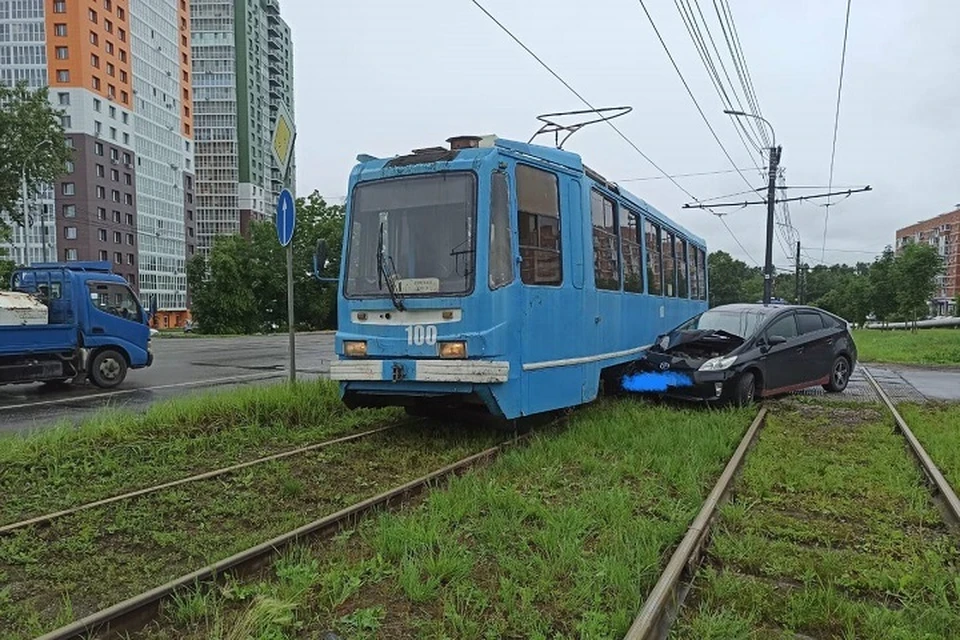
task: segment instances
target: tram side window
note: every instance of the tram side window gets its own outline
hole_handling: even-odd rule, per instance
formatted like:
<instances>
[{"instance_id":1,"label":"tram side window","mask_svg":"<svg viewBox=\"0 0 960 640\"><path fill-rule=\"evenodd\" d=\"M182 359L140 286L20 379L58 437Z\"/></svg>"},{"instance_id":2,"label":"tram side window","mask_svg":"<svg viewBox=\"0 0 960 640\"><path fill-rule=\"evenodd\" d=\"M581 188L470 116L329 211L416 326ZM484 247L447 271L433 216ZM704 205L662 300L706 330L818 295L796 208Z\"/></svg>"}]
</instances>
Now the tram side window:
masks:
<instances>
[{"instance_id":1,"label":"tram side window","mask_svg":"<svg viewBox=\"0 0 960 640\"><path fill-rule=\"evenodd\" d=\"M689 274L689 284L690 288L689 297L695 300L699 298L699 282L698 278L699 274L698 267L698 253L696 247L691 244L688 248Z\"/></svg>"},{"instance_id":2,"label":"tram side window","mask_svg":"<svg viewBox=\"0 0 960 640\"><path fill-rule=\"evenodd\" d=\"M595 191L591 191L591 210L593 230L594 262L596 288L610 290L619 290L620 279L618 235L616 216L616 206L614 202Z\"/></svg>"},{"instance_id":3,"label":"tram side window","mask_svg":"<svg viewBox=\"0 0 960 640\"><path fill-rule=\"evenodd\" d=\"M514 278L511 250L508 189L506 175L501 172L493 172L491 186L490 223L489 267L488 272L490 289L497 289L513 282Z\"/></svg>"},{"instance_id":4,"label":"tram side window","mask_svg":"<svg viewBox=\"0 0 960 640\"><path fill-rule=\"evenodd\" d=\"M642 261L639 228L640 220L638 214L631 211L625 211L626 226L621 226L621 242L623 258L624 276L624 291L643 293Z\"/></svg>"},{"instance_id":5,"label":"tram side window","mask_svg":"<svg viewBox=\"0 0 960 640\"><path fill-rule=\"evenodd\" d=\"M687 257L687 241L678 237L677 236L675 244L675 258L677 278L677 293L678 297L685 298L689 297L689 288Z\"/></svg>"},{"instance_id":6,"label":"tram side window","mask_svg":"<svg viewBox=\"0 0 960 640\"><path fill-rule=\"evenodd\" d=\"M562 281L562 272L558 181L555 174L524 165L517 165L516 173L517 181L518 221L521 262L521 279L524 284L547 285L559 285Z\"/></svg>"},{"instance_id":7,"label":"tram side window","mask_svg":"<svg viewBox=\"0 0 960 640\"><path fill-rule=\"evenodd\" d=\"M706 272L707 264L705 251L697 247L696 252L699 257L698 262L698 278L700 283L698 299L702 300L707 300L707 283Z\"/></svg>"},{"instance_id":8,"label":"tram side window","mask_svg":"<svg viewBox=\"0 0 960 640\"><path fill-rule=\"evenodd\" d=\"M671 297L676 297L677 293L676 284L676 266L674 254L675 244L675 235L671 232L663 232L661 238L661 242L663 255L664 275L664 295Z\"/></svg>"},{"instance_id":9,"label":"tram side window","mask_svg":"<svg viewBox=\"0 0 960 640\"><path fill-rule=\"evenodd\" d=\"M657 225L649 221L645 221L646 260L646 264L648 284L648 293L652 295L663 295L663 287L661 253L660 239L661 229Z\"/></svg>"}]
</instances>

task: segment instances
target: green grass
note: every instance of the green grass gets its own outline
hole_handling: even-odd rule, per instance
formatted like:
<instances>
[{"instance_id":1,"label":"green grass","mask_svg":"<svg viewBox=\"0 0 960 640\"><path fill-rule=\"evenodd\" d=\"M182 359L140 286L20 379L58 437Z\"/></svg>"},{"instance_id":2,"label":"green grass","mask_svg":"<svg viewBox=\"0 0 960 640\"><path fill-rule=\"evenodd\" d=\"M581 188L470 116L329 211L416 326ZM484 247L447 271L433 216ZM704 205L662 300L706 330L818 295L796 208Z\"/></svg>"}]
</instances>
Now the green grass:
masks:
<instances>
[{"instance_id":1,"label":"green grass","mask_svg":"<svg viewBox=\"0 0 960 640\"><path fill-rule=\"evenodd\" d=\"M415 423L383 434L251 468L211 480L202 481L58 519L48 526L24 529L0 538L0 630L12 638L34 637L74 617L83 616L312 521L490 446L500 434L432 423ZM189 620L207 611L205 598L187 596L175 602L176 619ZM250 616L266 616L276 624L289 618L290 612L266 602ZM300 568L290 569L294 578Z\"/></svg>"},{"instance_id":2,"label":"green grass","mask_svg":"<svg viewBox=\"0 0 960 640\"><path fill-rule=\"evenodd\" d=\"M956 493L960 491L960 404L926 405L905 404L897 407L900 413Z\"/></svg>"},{"instance_id":3,"label":"green grass","mask_svg":"<svg viewBox=\"0 0 960 640\"><path fill-rule=\"evenodd\" d=\"M960 329L922 329L915 332L902 330L890 331L868 330L855 330L853 335L858 351L858 357L861 362L937 365L960 365Z\"/></svg>"},{"instance_id":4,"label":"green grass","mask_svg":"<svg viewBox=\"0 0 960 640\"><path fill-rule=\"evenodd\" d=\"M435 492L413 509L367 521L333 542L302 549L296 561L306 589L289 590L283 562L261 579L234 581L215 591L202 590L212 607L185 624L172 607L141 638L232 638L239 628L249 639L320 637L329 629L346 638L501 638L622 637L656 580L672 546L678 542L753 416L749 411L679 411L624 401L599 403L572 416L568 429L556 436L537 437L529 447L509 452L488 468L454 480L447 490ZM292 613L287 618L267 620L256 613L265 601Z\"/></svg>"},{"instance_id":5,"label":"green grass","mask_svg":"<svg viewBox=\"0 0 960 640\"><path fill-rule=\"evenodd\" d=\"M815 408L809 405L784 403L769 419L757 445L748 458L733 501L723 508L721 521L712 543L708 563L698 576L693 593L674 629L673 638L775 638L797 633L816 638L954 638L960 626L960 552L940 516L901 438L892 432L888 419L876 406Z\"/></svg>"},{"instance_id":6,"label":"green grass","mask_svg":"<svg viewBox=\"0 0 960 640\"><path fill-rule=\"evenodd\" d=\"M32 434L0 438L0 523L9 523L37 515L281 451L399 418L403 414L394 410L370 411L348 411L339 399L336 384L328 381L312 381L289 385L255 386L188 397L154 404L146 412L108 411L77 426L65 425Z\"/></svg>"}]
</instances>

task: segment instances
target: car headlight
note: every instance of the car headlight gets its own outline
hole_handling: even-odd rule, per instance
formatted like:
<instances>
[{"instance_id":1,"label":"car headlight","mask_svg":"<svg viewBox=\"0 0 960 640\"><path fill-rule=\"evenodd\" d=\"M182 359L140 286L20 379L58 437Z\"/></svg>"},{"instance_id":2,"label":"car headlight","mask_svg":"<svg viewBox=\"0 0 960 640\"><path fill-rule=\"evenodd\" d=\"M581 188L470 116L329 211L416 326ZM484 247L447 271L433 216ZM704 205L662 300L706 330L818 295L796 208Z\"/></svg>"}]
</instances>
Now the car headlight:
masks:
<instances>
[{"instance_id":1,"label":"car headlight","mask_svg":"<svg viewBox=\"0 0 960 640\"><path fill-rule=\"evenodd\" d=\"M727 369L733 365L737 360L737 356L723 356L710 359L705 362L700 366L699 371L722 371Z\"/></svg>"},{"instance_id":2,"label":"car headlight","mask_svg":"<svg viewBox=\"0 0 960 640\"><path fill-rule=\"evenodd\" d=\"M367 343L364 341L344 341L343 345L344 349L344 354L349 357L363 357L367 355Z\"/></svg>"}]
</instances>

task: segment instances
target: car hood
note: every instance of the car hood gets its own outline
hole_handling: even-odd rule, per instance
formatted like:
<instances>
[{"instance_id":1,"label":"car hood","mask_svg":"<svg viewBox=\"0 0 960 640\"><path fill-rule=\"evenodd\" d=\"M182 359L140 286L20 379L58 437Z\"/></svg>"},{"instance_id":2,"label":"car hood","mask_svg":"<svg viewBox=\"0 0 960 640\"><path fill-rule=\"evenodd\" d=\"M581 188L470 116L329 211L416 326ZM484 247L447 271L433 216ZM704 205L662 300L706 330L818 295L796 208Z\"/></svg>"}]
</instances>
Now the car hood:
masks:
<instances>
[{"instance_id":1,"label":"car hood","mask_svg":"<svg viewBox=\"0 0 960 640\"><path fill-rule=\"evenodd\" d=\"M660 336L649 351L665 353L678 352L704 352L715 353L714 357L727 354L739 347L745 342L744 338L722 330L694 330L690 331L676 331Z\"/></svg>"}]
</instances>

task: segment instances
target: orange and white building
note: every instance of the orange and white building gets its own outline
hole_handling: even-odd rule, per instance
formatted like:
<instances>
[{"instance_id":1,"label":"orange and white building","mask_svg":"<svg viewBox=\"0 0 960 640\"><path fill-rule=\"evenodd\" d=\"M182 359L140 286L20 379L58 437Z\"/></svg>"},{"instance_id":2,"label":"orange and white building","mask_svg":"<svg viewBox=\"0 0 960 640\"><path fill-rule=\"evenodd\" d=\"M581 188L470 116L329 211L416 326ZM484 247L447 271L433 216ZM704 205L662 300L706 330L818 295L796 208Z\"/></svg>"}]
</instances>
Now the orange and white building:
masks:
<instances>
[{"instance_id":1,"label":"orange and white building","mask_svg":"<svg viewBox=\"0 0 960 640\"><path fill-rule=\"evenodd\" d=\"M937 290L931 304L933 313L937 315L947 315L956 311L955 304L960 292L960 206L957 209L897 230L896 235L896 247L898 251L908 243L926 243L937 249L943 261L944 270L937 280Z\"/></svg>"}]
</instances>

